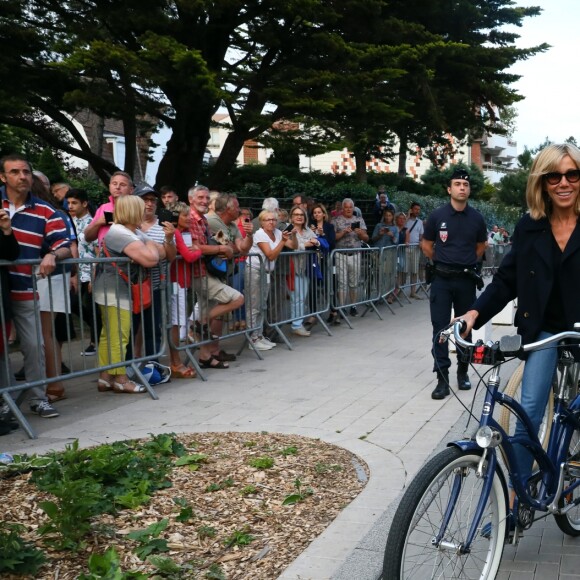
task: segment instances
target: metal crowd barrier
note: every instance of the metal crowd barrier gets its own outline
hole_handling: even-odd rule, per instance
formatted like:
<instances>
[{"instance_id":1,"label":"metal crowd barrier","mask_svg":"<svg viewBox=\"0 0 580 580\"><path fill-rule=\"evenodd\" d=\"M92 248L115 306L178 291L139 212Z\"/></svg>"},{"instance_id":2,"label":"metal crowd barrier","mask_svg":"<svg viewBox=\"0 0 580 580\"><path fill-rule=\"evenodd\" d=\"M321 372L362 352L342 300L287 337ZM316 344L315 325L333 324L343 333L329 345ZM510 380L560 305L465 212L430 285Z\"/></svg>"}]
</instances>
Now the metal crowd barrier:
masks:
<instances>
[{"instance_id":1,"label":"metal crowd barrier","mask_svg":"<svg viewBox=\"0 0 580 580\"><path fill-rule=\"evenodd\" d=\"M511 249L511 243L507 243L505 244L491 244L487 246L484 254L485 258L482 262L482 276L493 276L497 270L503 258Z\"/></svg>"},{"instance_id":2,"label":"metal crowd barrier","mask_svg":"<svg viewBox=\"0 0 580 580\"><path fill-rule=\"evenodd\" d=\"M415 244L403 245L397 245L397 288L394 295L399 305L402 305L401 297L405 299L407 303L411 302L407 293L414 294L421 292L427 297L428 295L425 274L426 259L420 248L420 244Z\"/></svg>"},{"instance_id":3,"label":"metal crowd barrier","mask_svg":"<svg viewBox=\"0 0 580 580\"><path fill-rule=\"evenodd\" d=\"M314 317L328 335L333 336L323 317L333 307L352 329L347 310L353 306L365 306L365 312L372 310L382 319L377 306L383 303L393 312L386 298L405 285L401 283L401 249L406 257L419 248L402 247L335 250L330 254L319 251L284 251L279 255L273 271L269 271L259 255L249 255L244 264L245 272L241 275L235 259L227 262L224 284L241 290L241 277L244 283L246 326L240 325L242 308L227 312L208 323L212 307L203 286L208 284L209 277L199 275L190 287L180 288L175 274L187 266L180 257L174 264L173 282L169 268L165 267L160 272L160 282L152 296L152 307L130 316L129 335L121 331L122 306L119 294L123 280L117 275L107 289L105 305L96 304L94 294L79 290L80 295L69 294L67 271L88 260L72 259L59 262L55 276L45 280L33 279L41 295L27 305L34 325L34 344L21 344L27 357L35 363L25 367L27 374L34 365L39 365L40 374L22 382L15 381L13 372L19 356L10 350L6 313L0 301L0 395L30 438L37 437L19 407L27 394L42 392L53 383L69 381L104 371L125 367L130 377L143 384L153 400L159 397L142 372L142 365L175 351L180 359L183 354L202 380L208 380L193 352L216 343L215 334L221 340L243 336L245 340L237 354L248 344L261 360L262 354L252 346L252 336L274 334L292 351L292 344L282 328L288 324L298 328L307 318ZM107 337L99 357L78 356L78 348L84 349L90 344L104 344L100 337ZM128 258L98 258L91 262L94 271L106 263L127 264L130 274L132 266ZM0 261L0 269L14 266L35 268L40 261L29 260L12 262ZM114 348L123 348L126 342L127 347L119 361L114 356ZM49 305L41 312L41 298ZM102 316L110 306L109 318ZM64 371L59 367L63 363L69 368Z\"/></svg>"},{"instance_id":4,"label":"metal crowd barrier","mask_svg":"<svg viewBox=\"0 0 580 580\"><path fill-rule=\"evenodd\" d=\"M266 315L266 325L272 331L277 333L288 349L292 350L292 345L282 330L282 326L289 324L295 329L303 326L305 318L314 317L329 336L333 335L321 315L330 309L331 279L328 265L329 255L322 252L306 251L282 251L277 259L274 271L265 273L269 280L269 288Z\"/></svg>"},{"instance_id":5,"label":"metal crowd barrier","mask_svg":"<svg viewBox=\"0 0 580 580\"><path fill-rule=\"evenodd\" d=\"M48 278L33 277L34 300L12 302L12 325L16 327L24 362L25 381L16 381L8 340L6 313L0 308L2 323L2 351L0 355L0 393L4 403L13 413L30 438L36 438L35 433L19 407L28 394L35 398L40 397L48 386L108 370L125 367L132 378L144 385L152 399L159 398L141 371L141 365L162 356L165 350L161 323L166 319L165 298L166 287L163 274L158 288L152 290L152 306L148 309L141 308L138 314L123 315L119 291L124 281L116 275L114 285L104 285L105 299L103 305L96 304L93 294L72 297L69 288L71 270L87 260L69 259L58 263L54 274ZM93 342L96 346L99 340L108 348L96 356L97 364L90 364L95 357L81 357L80 366L71 349ZM140 277L128 258L98 258L91 262L96 270L101 263L127 264L129 280ZM20 260L16 262L0 261L0 268L17 267L35 270L40 260ZM85 327L96 329L99 311L106 307L111 319L103 315L101 336L92 335ZM114 361L114 353L119 349L122 360ZM72 341L78 329L81 343ZM93 273L92 286L96 281ZM76 325L73 316L79 319Z\"/></svg>"}]
</instances>

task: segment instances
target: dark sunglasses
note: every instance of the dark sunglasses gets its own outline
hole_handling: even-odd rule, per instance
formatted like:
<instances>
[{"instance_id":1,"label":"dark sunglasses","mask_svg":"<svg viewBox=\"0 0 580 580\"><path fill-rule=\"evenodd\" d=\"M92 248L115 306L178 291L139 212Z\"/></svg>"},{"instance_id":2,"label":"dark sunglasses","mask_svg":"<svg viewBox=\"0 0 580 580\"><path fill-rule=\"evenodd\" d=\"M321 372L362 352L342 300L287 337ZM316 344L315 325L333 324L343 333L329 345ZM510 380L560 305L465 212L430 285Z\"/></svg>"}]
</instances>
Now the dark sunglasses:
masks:
<instances>
[{"instance_id":1,"label":"dark sunglasses","mask_svg":"<svg viewBox=\"0 0 580 580\"><path fill-rule=\"evenodd\" d=\"M547 173L543 176L547 182L551 185L556 185L560 183L562 176L566 178L567 182L571 183L575 183L580 181L580 170L576 169L577 170L570 170L563 174L558 172L551 172Z\"/></svg>"}]
</instances>

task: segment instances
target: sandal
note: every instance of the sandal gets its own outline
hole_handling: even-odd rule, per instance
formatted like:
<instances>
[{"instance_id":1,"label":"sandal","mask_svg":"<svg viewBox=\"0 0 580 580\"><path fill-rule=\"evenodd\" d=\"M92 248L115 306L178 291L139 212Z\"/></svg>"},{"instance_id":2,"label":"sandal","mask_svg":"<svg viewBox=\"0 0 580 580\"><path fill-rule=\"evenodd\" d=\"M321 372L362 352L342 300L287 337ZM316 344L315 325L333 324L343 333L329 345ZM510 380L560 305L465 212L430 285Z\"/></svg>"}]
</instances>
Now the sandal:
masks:
<instances>
[{"instance_id":1,"label":"sandal","mask_svg":"<svg viewBox=\"0 0 580 580\"><path fill-rule=\"evenodd\" d=\"M53 403L67 399L67 397L63 388L62 390L51 392L48 390L46 391L46 395L49 402Z\"/></svg>"},{"instance_id":2,"label":"sandal","mask_svg":"<svg viewBox=\"0 0 580 580\"><path fill-rule=\"evenodd\" d=\"M97 381L97 387L99 392L113 391L113 386L112 382L103 378L99 378Z\"/></svg>"},{"instance_id":3,"label":"sandal","mask_svg":"<svg viewBox=\"0 0 580 580\"><path fill-rule=\"evenodd\" d=\"M195 378L197 375L194 369L187 366L183 364L177 366L171 365L171 377L173 378L184 379Z\"/></svg>"},{"instance_id":4,"label":"sandal","mask_svg":"<svg viewBox=\"0 0 580 580\"><path fill-rule=\"evenodd\" d=\"M208 359L204 360L200 358L199 362L202 368L215 369L226 369L230 366L225 362L219 360L213 356ZM215 362L217 364L211 364Z\"/></svg>"},{"instance_id":5,"label":"sandal","mask_svg":"<svg viewBox=\"0 0 580 580\"><path fill-rule=\"evenodd\" d=\"M213 357L216 359L222 362L232 362L237 360L237 356L235 354L226 352L225 350L220 350L218 354Z\"/></svg>"},{"instance_id":6,"label":"sandal","mask_svg":"<svg viewBox=\"0 0 580 580\"><path fill-rule=\"evenodd\" d=\"M199 321L195 321L195 333L200 337L200 341L211 339L213 341L218 340L219 336L212 334L209 327L208 322L202 325Z\"/></svg>"},{"instance_id":7,"label":"sandal","mask_svg":"<svg viewBox=\"0 0 580 580\"><path fill-rule=\"evenodd\" d=\"M113 382L113 389L115 393L138 394L146 392L147 390L145 386L130 380L123 382Z\"/></svg>"}]
</instances>

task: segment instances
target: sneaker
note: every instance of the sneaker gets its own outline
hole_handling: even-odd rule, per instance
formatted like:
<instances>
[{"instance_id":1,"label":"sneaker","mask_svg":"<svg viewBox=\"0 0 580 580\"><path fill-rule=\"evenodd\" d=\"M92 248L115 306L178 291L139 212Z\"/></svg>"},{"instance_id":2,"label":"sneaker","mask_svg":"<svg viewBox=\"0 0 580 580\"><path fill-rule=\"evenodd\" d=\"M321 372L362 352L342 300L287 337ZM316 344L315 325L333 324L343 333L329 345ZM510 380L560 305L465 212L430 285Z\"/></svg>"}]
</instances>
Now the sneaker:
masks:
<instances>
[{"instance_id":1,"label":"sneaker","mask_svg":"<svg viewBox=\"0 0 580 580\"><path fill-rule=\"evenodd\" d=\"M24 381L25 379L25 373L24 368L23 366L20 370L13 374L16 380L17 381Z\"/></svg>"},{"instance_id":2,"label":"sneaker","mask_svg":"<svg viewBox=\"0 0 580 580\"><path fill-rule=\"evenodd\" d=\"M61 374L70 374L71 372L71 371L68 367L63 361L61 364Z\"/></svg>"},{"instance_id":3,"label":"sneaker","mask_svg":"<svg viewBox=\"0 0 580 580\"><path fill-rule=\"evenodd\" d=\"M274 342L273 342L264 336L259 336L259 340L272 348L276 347L278 345Z\"/></svg>"},{"instance_id":4,"label":"sneaker","mask_svg":"<svg viewBox=\"0 0 580 580\"><path fill-rule=\"evenodd\" d=\"M308 337L312 334L302 326L296 328L292 328L292 332L299 336Z\"/></svg>"},{"instance_id":5,"label":"sneaker","mask_svg":"<svg viewBox=\"0 0 580 580\"><path fill-rule=\"evenodd\" d=\"M350 316L355 317L359 316L358 315L358 311L356 307L354 306L352 306L349 311Z\"/></svg>"},{"instance_id":6,"label":"sneaker","mask_svg":"<svg viewBox=\"0 0 580 580\"><path fill-rule=\"evenodd\" d=\"M257 338L251 340L251 344L247 345L250 350L266 351L272 349L272 346L269 345L262 341Z\"/></svg>"},{"instance_id":7,"label":"sneaker","mask_svg":"<svg viewBox=\"0 0 580 580\"><path fill-rule=\"evenodd\" d=\"M93 356L97 354L96 348L94 344L90 344L85 350L81 352L81 355L84 356Z\"/></svg>"},{"instance_id":8,"label":"sneaker","mask_svg":"<svg viewBox=\"0 0 580 580\"><path fill-rule=\"evenodd\" d=\"M31 404L30 407L31 412L37 414L41 417L45 418L49 418L58 417L59 413L51 404L48 400L40 400Z\"/></svg>"}]
</instances>

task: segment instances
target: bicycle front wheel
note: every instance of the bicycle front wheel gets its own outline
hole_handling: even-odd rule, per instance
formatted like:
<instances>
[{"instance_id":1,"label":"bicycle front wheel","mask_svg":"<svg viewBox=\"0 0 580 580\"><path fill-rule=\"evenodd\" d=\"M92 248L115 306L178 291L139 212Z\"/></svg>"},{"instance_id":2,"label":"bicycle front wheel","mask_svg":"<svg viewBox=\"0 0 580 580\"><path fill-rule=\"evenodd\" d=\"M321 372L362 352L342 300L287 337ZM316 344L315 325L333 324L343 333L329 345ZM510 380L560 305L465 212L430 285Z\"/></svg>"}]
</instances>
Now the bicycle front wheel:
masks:
<instances>
[{"instance_id":1,"label":"bicycle front wheel","mask_svg":"<svg viewBox=\"0 0 580 580\"><path fill-rule=\"evenodd\" d=\"M475 475L481 455L474 451L465 451L452 447L438 454L421 469L405 493L392 522L385 550L383 569L383 580L415 579L491 579L495 578L502 556L506 531L507 490L502 472L498 468L493 475L493 484L478 531L468 554L461 554L459 549L464 543L482 490L483 480ZM437 547L433 542L440 530L453 492L459 489L442 542Z\"/></svg>"},{"instance_id":2,"label":"bicycle front wheel","mask_svg":"<svg viewBox=\"0 0 580 580\"><path fill-rule=\"evenodd\" d=\"M577 505L565 514L554 516L557 524L561 531L570 536L580 536L580 505ZM568 461L580 462L580 431L574 430L568 449ZM563 508L576 500L580 497L580 488L576 488L573 492L561 498L558 507ZM566 478L565 485L567 486L573 483L580 475L579 470L575 469L576 475L571 474Z\"/></svg>"}]
</instances>

